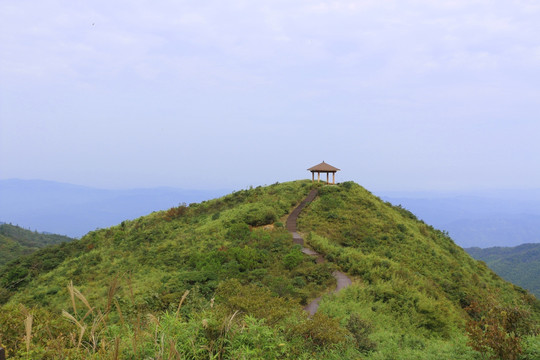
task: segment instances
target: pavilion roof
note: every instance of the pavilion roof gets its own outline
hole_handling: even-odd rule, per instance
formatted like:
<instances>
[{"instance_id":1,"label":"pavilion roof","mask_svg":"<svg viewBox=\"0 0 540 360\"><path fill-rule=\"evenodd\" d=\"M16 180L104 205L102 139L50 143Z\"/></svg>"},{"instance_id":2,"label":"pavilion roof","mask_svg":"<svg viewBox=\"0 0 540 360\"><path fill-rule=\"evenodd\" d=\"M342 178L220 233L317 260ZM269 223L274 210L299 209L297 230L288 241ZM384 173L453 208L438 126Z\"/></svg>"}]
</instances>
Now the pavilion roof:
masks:
<instances>
[{"instance_id":1,"label":"pavilion roof","mask_svg":"<svg viewBox=\"0 0 540 360\"><path fill-rule=\"evenodd\" d=\"M334 172L339 171L341 170L331 165L326 163L323 160L323 162L308 169L307 168L308 171L317 172Z\"/></svg>"}]
</instances>

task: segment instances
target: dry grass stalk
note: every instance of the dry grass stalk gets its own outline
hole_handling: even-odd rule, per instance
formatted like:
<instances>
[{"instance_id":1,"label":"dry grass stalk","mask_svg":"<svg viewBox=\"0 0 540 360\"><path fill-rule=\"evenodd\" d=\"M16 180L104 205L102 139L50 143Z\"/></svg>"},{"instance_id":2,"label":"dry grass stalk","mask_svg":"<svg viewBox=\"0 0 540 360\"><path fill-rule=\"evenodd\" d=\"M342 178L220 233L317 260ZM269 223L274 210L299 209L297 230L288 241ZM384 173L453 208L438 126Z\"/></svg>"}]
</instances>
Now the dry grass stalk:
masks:
<instances>
[{"instance_id":1,"label":"dry grass stalk","mask_svg":"<svg viewBox=\"0 0 540 360\"><path fill-rule=\"evenodd\" d=\"M114 299L114 303L117 310L118 314L120 318L120 320L123 326L125 325L125 322L122 311L121 310L120 305L116 299Z\"/></svg>"},{"instance_id":2,"label":"dry grass stalk","mask_svg":"<svg viewBox=\"0 0 540 360\"><path fill-rule=\"evenodd\" d=\"M106 339L102 339L101 343L100 341L101 346L100 353L102 354L106 354L109 344L107 340Z\"/></svg>"},{"instance_id":3,"label":"dry grass stalk","mask_svg":"<svg viewBox=\"0 0 540 360\"><path fill-rule=\"evenodd\" d=\"M132 346L132 350L134 354L137 354L137 341L136 332L132 338L131 337Z\"/></svg>"},{"instance_id":4,"label":"dry grass stalk","mask_svg":"<svg viewBox=\"0 0 540 360\"><path fill-rule=\"evenodd\" d=\"M85 296L76 288L74 286L72 280L68 285L68 289L72 303L74 314L77 314L77 310L76 306L75 297L77 297L86 306L88 310L86 314L84 315L83 320L92 313L93 313L93 308L89 303Z\"/></svg>"},{"instance_id":5,"label":"dry grass stalk","mask_svg":"<svg viewBox=\"0 0 540 360\"><path fill-rule=\"evenodd\" d=\"M132 339L131 337L132 343L132 350L134 354L137 354L137 346L140 332L142 331L141 328L141 320L139 312L137 312L136 317L136 323L134 327L134 333ZM135 302L131 276L129 273L126 277L126 281L128 286L130 299L133 306L134 304L135 306Z\"/></svg>"},{"instance_id":6,"label":"dry grass stalk","mask_svg":"<svg viewBox=\"0 0 540 360\"><path fill-rule=\"evenodd\" d=\"M32 335L32 331L33 315L29 313L28 313L25 320L25 329L26 333L25 338L27 352L29 352Z\"/></svg>"},{"instance_id":7,"label":"dry grass stalk","mask_svg":"<svg viewBox=\"0 0 540 360\"><path fill-rule=\"evenodd\" d=\"M160 322L158 318L154 315L149 313L148 315L147 313L147 317L150 323L152 323L155 325L154 340L157 346L158 336L158 332L160 324Z\"/></svg>"},{"instance_id":8,"label":"dry grass stalk","mask_svg":"<svg viewBox=\"0 0 540 360\"><path fill-rule=\"evenodd\" d=\"M161 334L160 340L159 343L159 350L157 355L157 359L163 359L163 357L165 350L165 342L164 340L165 334Z\"/></svg>"},{"instance_id":9,"label":"dry grass stalk","mask_svg":"<svg viewBox=\"0 0 540 360\"><path fill-rule=\"evenodd\" d=\"M190 291L188 290L186 290L183 295L179 303L176 313L176 318L178 318L181 307L186 298Z\"/></svg>"},{"instance_id":10,"label":"dry grass stalk","mask_svg":"<svg viewBox=\"0 0 540 360\"><path fill-rule=\"evenodd\" d=\"M228 325L226 326L225 333L226 333L230 330L232 326L232 322L233 320L239 312L239 310L236 310L230 318L228 322Z\"/></svg>"},{"instance_id":11,"label":"dry grass stalk","mask_svg":"<svg viewBox=\"0 0 540 360\"><path fill-rule=\"evenodd\" d=\"M132 345L133 353L136 354L137 354L137 346L139 335L141 331L141 323L140 314L137 312L136 316L137 320L136 325L134 328L134 333L132 339Z\"/></svg>"},{"instance_id":12,"label":"dry grass stalk","mask_svg":"<svg viewBox=\"0 0 540 360\"><path fill-rule=\"evenodd\" d=\"M161 325L160 324L160 322L158 318L154 315L150 313L146 315L148 316L147 317L150 322L155 324L157 326Z\"/></svg>"},{"instance_id":13,"label":"dry grass stalk","mask_svg":"<svg viewBox=\"0 0 540 360\"><path fill-rule=\"evenodd\" d=\"M107 303L106 312L107 313L110 311L113 301L114 296L119 286L119 280L118 276L115 276L112 281L108 291Z\"/></svg>"},{"instance_id":14,"label":"dry grass stalk","mask_svg":"<svg viewBox=\"0 0 540 360\"><path fill-rule=\"evenodd\" d=\"M73 281L70 281L70 282L67 287L70 295L71 300L74 313L76 314L77 312L75 300L74 294L74 290Z\"/></svg>"},{"instance_id":15,"label":"dry grass stalk","mask_svg":"<svg viewBox=\"0 0 540 360\"><path fill-rule=\"evenodd\" d=\"M105 316L100 312L94 319L90 332L90 337L92 342L92 346L95 353L98 343L98 339L97 330L99 325L103 322L104 326L105 325L104 318Z\"/></svg>"},{"instance_id":16,"label":"dry grass stalk","mask_svg":"<svg viewBox=\"0 0 540 360\"><path fill-rule=\"evenodd\" d=\"M73 288L73 292L76 297L83 302L83 304L87 307L89 312L93 312L93 308L92 307L89 303L88 301L80 291L74 287Z\"/></svg>"},{"instance_id":17,"label":"dry grass stalk","mask_svg":"<svg viewBox=\"0 0 540 360\"><path fill-rule=\"evenodd\" d=\"M169 355L168 360L179 360L181 359L181 355L180 354L176 348L176 342L172 339L170 339L169 342Z\"/></svg>"},{"instance_id":18,"label":"dry grass stalk","mask_svg":"<svg viewBox=\"0 0 540 360\"><path fill-rule=\"evenodd\" d=\"M113 358L114 360L118 360L119 355L120 343L120 339L117 335L117 337L115 337L114 351L112 359Z\"/></svg>"},{"instance_id":19,"label":"dry grass stalk","mask_svg":"<svg viewBox=\"0 0 540 360\"><path fill-rule=\"evenodd\" d=\"M127 281L129 290L130 297L132 304L135 304L134 294L133 290L131 276L127 277Z\"/></svg>"},{"instance_id":20,"label":"dry grass stalk","mask_svg":"<svg viewBox=\"0 0 540 360\"><path fill-rule=\"evenodd\" d=\"M78 341L77 348L81 345L83 336L86 330L86 325L81 324L75 317L66 311L64 310L62 310L62 315L75 324L79 329L79 337Z\"/></svg>"},{"instance_id":21,"label":"dry grass stalk","mask_svg":"<svg viewBox=\"0 0 540 360\"><path fill-rule=\"evenodd\" d=\"M77 348L79 348L82 342L82 339L87 327L86 326L85 324L80 330L79 338L78 341Z\"/></svg>"}]
</instances>

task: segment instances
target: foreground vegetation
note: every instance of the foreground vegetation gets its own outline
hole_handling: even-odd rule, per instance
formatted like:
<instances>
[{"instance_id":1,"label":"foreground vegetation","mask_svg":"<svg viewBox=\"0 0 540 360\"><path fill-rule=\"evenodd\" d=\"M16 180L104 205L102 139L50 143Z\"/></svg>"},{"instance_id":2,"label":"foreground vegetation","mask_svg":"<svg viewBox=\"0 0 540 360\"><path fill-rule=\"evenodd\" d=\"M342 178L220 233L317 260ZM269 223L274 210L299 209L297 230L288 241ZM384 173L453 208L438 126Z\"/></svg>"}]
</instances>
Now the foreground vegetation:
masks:
<instances>
[{"instance_id":1,"label":"foreground vegetation","mask_svg":"<svg viewBox=\"0 0 540 360\"><path fill-rule=\"evenodd\" d=\"M326 256L328 262L321 264L302 254L282 225L289 211L307 195L312 185L306 180L239 191L222 198L197 204L182 205L107 229L91 232L80 240L50 247L14 261L0 269L0 342L7 348L10 358L75 359L272 359L414 359L447 358L458 359L509 358L536 359L540 354L538 331L540 308L536 299L525 291L502 280L483 264L473 260L446 235L417 220L410 212L381 201L353 182L320 189L320 196L301 213L299 225L309 245ZM318 312L311 320L301 308L311 299L334 287L332 272L338 268L355 280L352 286L336 294L324 296Z\"/></svg>"}]
</instances>

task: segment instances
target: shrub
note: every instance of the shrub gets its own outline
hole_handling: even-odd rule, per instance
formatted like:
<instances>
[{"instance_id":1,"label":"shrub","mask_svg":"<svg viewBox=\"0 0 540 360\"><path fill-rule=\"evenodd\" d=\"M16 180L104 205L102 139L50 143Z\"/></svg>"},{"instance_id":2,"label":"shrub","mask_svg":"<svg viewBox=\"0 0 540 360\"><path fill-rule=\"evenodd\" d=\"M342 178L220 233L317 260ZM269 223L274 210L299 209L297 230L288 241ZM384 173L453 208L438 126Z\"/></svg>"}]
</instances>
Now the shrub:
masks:
<instances>
[{"instance_id":1,"label":"shrub","mask_svg":"<svg viewBox=\"0 0 540 360\"><path fill-rule=\"evenodd\" d=\"M342 187L347 190L349 190L356 184L352 181L346 181L339 185Z\"/></svg>"},{"instance_id":2,"label":"shrub","mask_svg":"<svg viewBox=\"0 0 540 360\"><path fill-rule=\"evenodd\" d=\"M323 314L318 312L310 319L306 319L292 327L291 331L293 335L299 335L304 338L310 340L315 346L326 346L338 344L346 341L347 330L341 327L338 321Z\"/></svg>"},{"instance_id":3,"label":"shrub","mask_svg":"<svg viewBox=\"0 0 540 360\"><path fill-rule=\"evenodd\" d=\"M346 327L353 335L357 343L357 346L359 350L364 352L371 351L376 349L376 343L369 339L369 335L372 333L373 327L371 323L366 320L362 319L358 314L354 313L350 317L347 323Z\"/></svg>"},{"instance_id":4,"label":"shrub","mask_svg":"<svg viewBox=\"0 0 540 360\"><path fill-rule=\"evenodd\" d=\"M245 240L249 237L250 233L250 229L248 225L244 223L235 223L237 224L232 224L229 228L227 232L227 237L231 239L238 240L242 241Z\"/></svg>"},{"instance_id":5,"label":"shrub","mask_svg":"<svg viewBox=\"0 0 540 360\"><path fill-rule=\"evenodd\" d=\"M503 306L497 303L492 295L481 301L472 300L470 305L466 309L472 319L467 323L467 334L469 337L469 345L481 353L490 355L494 359L508 359L513 360L518 358L522 352L521 341L521 337L535 333L530 318L530 314L526 311L515 306L511 307Z\"/></svg>"},{"instance_id":6,"label":"shrub","mask_svg":"<svg viewBox=\"0 0 540 360\"><path fill-rule=\"evenodd\" d=\"M268 325L272 325L278 322L282 319L291 311L289 303L284 299L273 296L268 289L261 288L253 284L243 285L235 279L222 282L218 287L216 291L217 300L224 304L232 313L237 310L260 319L265 319Z\"/></svg>"},{"instance_id":7,"label":"shrub","mask_svg":"<svg viewBox=\"0 0 540 360\"><path fill-rule=\"evenodd\" d=\"M166 211L164 216L165 220L169 221L180 218L181 217L185 214L188 208L184 202L177 207L174 207Z\"/></svg>"},{"instance_id":8,"label":"shrub","mask_svg":"<svg viewBox=\"0 0 540 360\"><path fill-rule=\"evenodd\" d=\"M301 263L303 259L303 255L298 247L294 247L288 254L283 257L283 263L286 269L291 270L296 267Z\"/></svg>"},{"instance_id":9,"label":"shrub","mask_svg":"<svg viewBox=\"0 0 540 360\"><path fill-rule=\"evenodd\" d=\"M253 226L261 226L270 224L277 220L277 215L275 209L271 207L266 205L260 206L250 206L245 212L242 219L246 224Z\"/></svg>"}]
</instances>

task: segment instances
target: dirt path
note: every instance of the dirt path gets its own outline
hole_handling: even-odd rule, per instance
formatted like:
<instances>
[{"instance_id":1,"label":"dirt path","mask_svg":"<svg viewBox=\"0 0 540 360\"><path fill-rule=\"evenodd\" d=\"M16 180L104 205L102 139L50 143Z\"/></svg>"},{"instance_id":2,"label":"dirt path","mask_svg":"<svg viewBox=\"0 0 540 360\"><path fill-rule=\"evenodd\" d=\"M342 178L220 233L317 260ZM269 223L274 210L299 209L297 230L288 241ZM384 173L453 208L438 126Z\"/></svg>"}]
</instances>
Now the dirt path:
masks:
<instances>
[{"instance_id":1,"label":"dirt path","mask_svg":"<svg viewBox=\"0 0 540 360\"><path fill-rule=\"evenodd\" d=\"M287 230L292 234L294 243L302 245L302 252L305 254L316 257L316 262L321 263L325 261L324 257L320 254L311 249L304 247L304 242L302 237L297 232L297 219L300 213L307 204L314 200L318 192L317 189L313 189L308 195L291 213L287 219L286 224ZM332 274L337 282L336 289L331 292L334 293L352 284L351 279L345 274L339 271L336 271ZM310 303L303 309L313 316L317 310L322 296L319 296Z\"/></svg>"}]
</instances>

